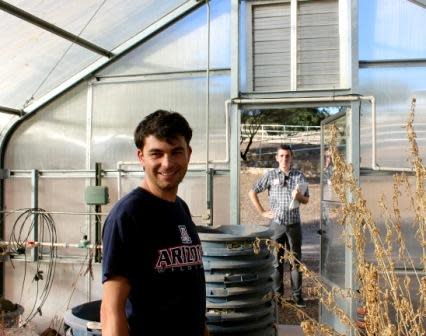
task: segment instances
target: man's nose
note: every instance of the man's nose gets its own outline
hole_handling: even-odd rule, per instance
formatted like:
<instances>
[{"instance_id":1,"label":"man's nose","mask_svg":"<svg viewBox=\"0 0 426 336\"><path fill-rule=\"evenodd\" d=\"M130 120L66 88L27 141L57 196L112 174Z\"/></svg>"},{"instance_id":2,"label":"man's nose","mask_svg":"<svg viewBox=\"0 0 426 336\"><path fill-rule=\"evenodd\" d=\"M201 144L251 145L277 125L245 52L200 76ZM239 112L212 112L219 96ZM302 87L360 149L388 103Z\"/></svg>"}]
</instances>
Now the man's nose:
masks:
<instances>
[{"instance_id":1,"label":"man's nose","mask_svg":"<svg viewBox=\"0 0 426 336\"><path fill-rule=\"evenodd\" d=\"M168 167L172 165L173 164L173 160L171 155L164 154L163 158L161 163L163 167Z\"/></svg>"}]
</instances>

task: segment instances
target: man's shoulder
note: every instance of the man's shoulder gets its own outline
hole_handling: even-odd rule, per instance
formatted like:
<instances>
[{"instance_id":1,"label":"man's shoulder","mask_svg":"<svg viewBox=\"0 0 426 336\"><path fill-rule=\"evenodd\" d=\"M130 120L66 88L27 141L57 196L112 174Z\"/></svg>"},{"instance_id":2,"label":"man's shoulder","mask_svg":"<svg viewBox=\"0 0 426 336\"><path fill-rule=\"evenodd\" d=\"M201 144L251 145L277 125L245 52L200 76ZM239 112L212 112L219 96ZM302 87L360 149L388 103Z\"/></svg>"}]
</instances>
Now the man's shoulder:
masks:
<instances>
[{"instance_id":1,"label":"man's shoulder","mask_svg":"<svg viewBox=\"0 0 426 336\"><path fill-rule=\"evenodd\" d=\"M275 168L271 168L273 169L268 169L263 172L262 174L257 180L258 183L262 181L269 180L270 180L276 177L279 172L279 169Z\"/></svg>"},{"instance_id":2,"label":"man's shoulder","mask_svg":"<svg viewBox=\"0 0 426 336\"><path fill-rule=\"evenodd\" d=\"M304 174L301 170L292 168L291 171L290 171L292 175L295 175L300 176L300 175L304 176Z\"/></svg>"},{"instance_id":3,"label":"man's shoulder","mask_svg":"<svg viewBox=\"0 0 426 336\"><path fill-rule=\"evenodd\" d=\"M280 169L278 168L271 168L267 170L266 170L264 174L264 176L275 176L280 173Z\"/></svg>"},{"instance_id":4,"label":"man's shoulder","mask_svg":"<svg viewBox=\"0 0 426 336\"><path fill-rule=\"evenodd\" d=\"M117 215L121 215L129 210L134 208L143 206L145 197L142 188L135 188L116 202L113 207L110 213L111 214Z\"/></svg>"}]
</instances>

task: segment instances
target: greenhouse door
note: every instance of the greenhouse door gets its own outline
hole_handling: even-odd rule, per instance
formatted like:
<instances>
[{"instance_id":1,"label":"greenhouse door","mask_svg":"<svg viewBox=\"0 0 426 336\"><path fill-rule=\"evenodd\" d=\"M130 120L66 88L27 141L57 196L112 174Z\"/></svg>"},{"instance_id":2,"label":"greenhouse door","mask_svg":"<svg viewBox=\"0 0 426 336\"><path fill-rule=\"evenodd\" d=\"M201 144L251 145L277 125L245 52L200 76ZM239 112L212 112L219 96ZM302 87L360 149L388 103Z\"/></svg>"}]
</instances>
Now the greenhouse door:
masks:
<instances>
[{"instance_id":1,"label":"greenhouse door","mask_svg":"<svg viewBox=\"0 0 426 336\"><path fill-rule=\"evenodd\" d=\"M341 204L337 199L332 187L331 178L333 171L333 167L329 151L330 142L332 136L331 131L335 126L338 131L336 136L337 148L340 153L347 162L353 162L353 148L352 148L354 132L350 132L353 128L353 120L351 112L351 108L347 107L345 111L340 112L324 120L321 124L321 165L322 169L321 180L321 207L320 232L321 236L320 273L322 280L331 287L344 288L352 288L352 251L346 247L342 234L343 230L342 226L338 224L339 208ZM324 306L320 306L320 322L328 325L342 334L348 335L351 333L340 322L336 315L330 313ZM348 301L350 299L337 298L338 305L346 311L349 316L352 316L352 302Z\"/></svg>"}]
</instances>

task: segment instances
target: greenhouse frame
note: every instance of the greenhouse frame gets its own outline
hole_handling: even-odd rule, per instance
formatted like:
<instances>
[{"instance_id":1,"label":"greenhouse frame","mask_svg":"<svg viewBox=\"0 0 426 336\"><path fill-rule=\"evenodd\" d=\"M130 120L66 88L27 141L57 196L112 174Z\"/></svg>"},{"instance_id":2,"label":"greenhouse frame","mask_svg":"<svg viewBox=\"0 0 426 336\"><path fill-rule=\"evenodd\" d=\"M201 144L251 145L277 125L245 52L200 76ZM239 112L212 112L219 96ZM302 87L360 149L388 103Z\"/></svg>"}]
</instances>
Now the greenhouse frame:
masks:
<instances>
[{"instance_id":1,"label":"greenhouse frame","mask_svg":"<svg viewBox=\"0 0 426 336\"><path fill-rule=\"evenodd\" d=\"M345 160L350 163L375 217L380 222L382 213L375 204L380 195L392 193L393 174L404 171L412 178L405 126L412 99L416 97L415 126L421 158L426 159L426 30L422 28L426 19L426 2L413 0L151 0L129 1L107 0L46 0L40 1L0 0L0 65L0 202L2 221L2 240L9 242L26 209L45 209L55 221L55 241L64 244L58 250L54 280L43 307L42 316L36 315L32 321L40 331L48 327L54 317L72 306L102 298L101 260L77 244L99 244L103 221L114 203L137 185L144 174L137 160L133 140L134 127L147 115L158 109L177 111L188 120L193 130L192 155L187 175L179 188L179 195L188 203L195 223L203 226L240 225L240 136L241 110L305 107L336 107L338 112L322 122L324 133L334 124L342 131ZM21 280L39 271L39 265L50 267L49 249L39 248L25 258L21 256L3 262L0 276L2 295L17 303L24 294L23 307L28 314L40 299L34 282ZM333 239L341 235L342 228L321 218L322 228L328 233L321 236L321 277L327 283L338 288L356 289L353 249ZM419 264L423 251L414 242L415 231L409 211L402 210L401 216L409 252ZM109 203L101 206L88 204L84 194L89 186L106 186L109 193ZM351 333L335 316L321 308L319 320L345 335ZM320 211L338 206L337 199L321 191ZM38 232L36 223L25 238L34 240L53 239L49 232ZM350 300L342 303L343 310L356 319L356 301ZM91 258L92 276L76 276L85 271L82 265ZM323 260L325 252L336 256L332 265ZM401 276L412 273L396 264ZM323 133L321 150L325 150L327 143ZM413 286L413 296L420 290Z\"/></svg>"}]
</instances>

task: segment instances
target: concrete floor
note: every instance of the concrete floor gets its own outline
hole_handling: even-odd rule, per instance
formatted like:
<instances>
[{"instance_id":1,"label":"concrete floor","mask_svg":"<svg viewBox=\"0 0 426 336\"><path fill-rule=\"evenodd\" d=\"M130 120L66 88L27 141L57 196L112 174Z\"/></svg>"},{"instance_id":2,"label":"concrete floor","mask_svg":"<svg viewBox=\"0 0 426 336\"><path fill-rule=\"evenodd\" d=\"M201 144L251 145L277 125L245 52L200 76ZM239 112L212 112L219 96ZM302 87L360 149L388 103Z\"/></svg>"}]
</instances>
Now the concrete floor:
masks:
<instances>
[{"instance_id":1,"label":"concrete floor","mask_svg":"<svg viewBox=\"0 0 426 336\"><path fill-rule=\"evenodd\" d=\"M300 326L296 325L277 325L278 335L279 336L302 336L304 335L302 330Z\"/></svg>"}]
</instances>

